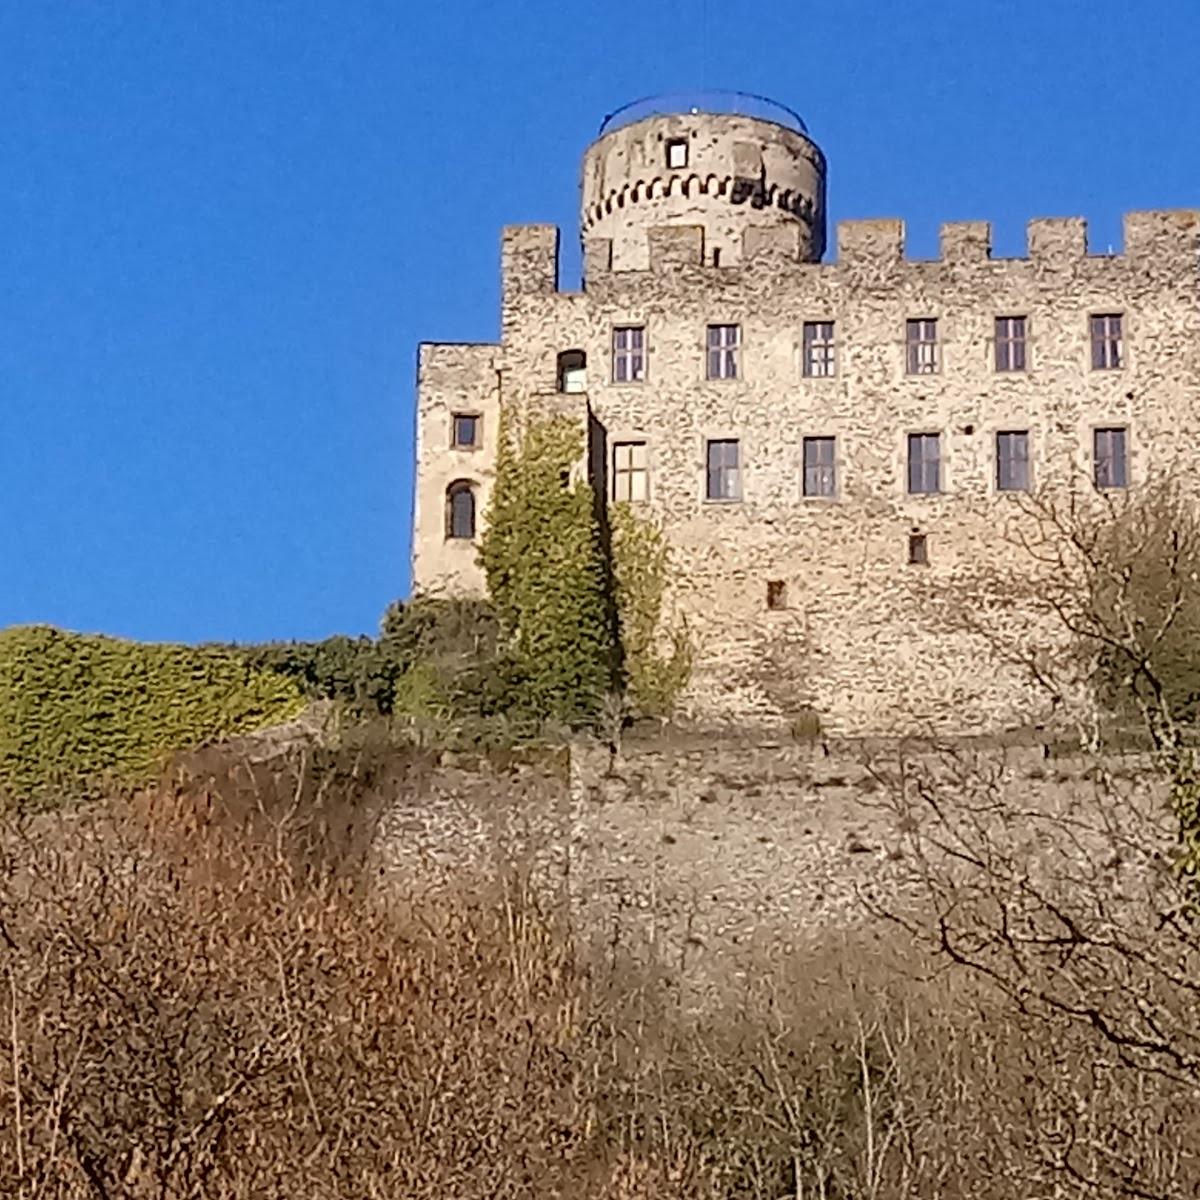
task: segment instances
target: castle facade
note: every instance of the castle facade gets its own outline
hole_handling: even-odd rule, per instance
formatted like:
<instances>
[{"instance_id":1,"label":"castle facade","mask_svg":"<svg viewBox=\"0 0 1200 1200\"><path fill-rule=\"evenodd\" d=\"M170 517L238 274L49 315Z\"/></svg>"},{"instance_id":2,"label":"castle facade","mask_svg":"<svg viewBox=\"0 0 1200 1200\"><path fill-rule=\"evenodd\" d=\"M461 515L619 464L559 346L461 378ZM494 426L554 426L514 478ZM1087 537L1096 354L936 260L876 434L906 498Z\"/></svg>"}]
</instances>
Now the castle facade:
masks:
<instances>
[{"instance_id":1,"label":"castle facade","mask_svg":"<svg viewBox=\"0 0 1200 1200\"><path fill-rule=\"evenodd\" d=\"M577 412L591 427L591 481L610 503L629 502L661 523L672 551L673 603L690 623L697 659L685 704L696 717L746 721L812 710L826 729L847 734L992 731L1037 721L1042 697L1025 673L990 656L987 641L946 623L922 600L979 569L1013 564L1025 499L1058 489L1120 494L1162 474L1200 481L1200 210L1127 213L1122 254L1093 254L1082 218L1033 219L1024 258L994 258L987 222L946 223L936 260L905 259L903 222L887 218L839 223L834 258L826 262L825 158L796 114L750 97L645 103L611 116L584 156L582 190L583 289L560 291L556 227L510 226L502 234L502 337L494 344L423 344L419 353L413 574L415 589L479 594L485 585L475 554L490 495L501 406L546 400ZM1041 636L1016 624L1013 638Z\"/></svg>"}]
</instances>

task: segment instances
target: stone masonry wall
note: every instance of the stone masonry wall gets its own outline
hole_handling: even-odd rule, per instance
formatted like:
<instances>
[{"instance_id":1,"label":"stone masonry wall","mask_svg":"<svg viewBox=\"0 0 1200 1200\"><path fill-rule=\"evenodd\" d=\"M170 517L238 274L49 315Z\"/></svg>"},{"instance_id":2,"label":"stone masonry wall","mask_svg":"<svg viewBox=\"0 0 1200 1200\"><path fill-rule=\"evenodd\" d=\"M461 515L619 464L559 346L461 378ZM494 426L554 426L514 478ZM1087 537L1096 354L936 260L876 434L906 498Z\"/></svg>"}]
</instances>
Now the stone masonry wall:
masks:
<instances>
[{"instance_id":1,"label":"stone masonry wall","mask_svg":"<svg viewBox=\"0 0 1200 1200\"><path fill-rule=\"evenodd\" d=\"M448 475L471 468L484 512L495 422L485 420L485 446L468 464L446 460L449 413L459 404L493 411L497 375L480 367L489 352L502 377L504 401L518 404L554 389L557 353L576 348L587 351L587 404L607 443L645 441L649 460L649 515L661 522L673 551L674 603L688 618L698 654L687 714L705 721L779 721L810 707L834 734L974 733L1037 723L1047 718L1044 702L1023 674L994 659L984 639L948 624L937 605L970 574L1025 566L1019 542L1029 523L1020 500L995 490L995 434L1003 430L1029 430L1034 488L1041 494L1092 496L1092 437L1096 427L1127 427L1132 485L1171 475L1192 488L1200 478L1200 211L1129 213L1122 255L1092 255L1079 218L1032 221L1027 259L995 259L987 223L946 224L937 261L905 260L903 224L895 219L842 223L836 263L801 262L794 228L748 226L737 265L714 267L704 254L705 226L648 228L646 269L616 270L609 238L585 242L586 292L557 291L557 229L519 226L504 233L502 342L491 348L424 347L419 392L421 507L415 531L416 584L478 589L482 584L467 548L446 546L438 501ZM705 445L715 437L740 440L743 494L737 503L705 500ZM838 493L834 501L801 495L803 438L835 437ZM937 496L906 493L907 434L939 433L943 476ZM610 368L613 327L644 324L648 358L644 381L615 384ZM838 367L831 377L805 379L800 368L803 322L834 321ZM1123 314L1125 362L1119 370L1091 370L1088 317L1100 313ZM1027 318L1029 369L1004 374L994 371L993 322L1006 314ZM714 322L741 326L739 378L705 379L705 329ZM936 375L906 375L904 337L908 318L937 319L940 365ZM1003 634L1020 644L1053 641L1057 633L1016 612ZM929 565L908 564L911 534L926 536ZM784 607L767 609L767 583L784 585Z\"/></svg>"}]
</instances>

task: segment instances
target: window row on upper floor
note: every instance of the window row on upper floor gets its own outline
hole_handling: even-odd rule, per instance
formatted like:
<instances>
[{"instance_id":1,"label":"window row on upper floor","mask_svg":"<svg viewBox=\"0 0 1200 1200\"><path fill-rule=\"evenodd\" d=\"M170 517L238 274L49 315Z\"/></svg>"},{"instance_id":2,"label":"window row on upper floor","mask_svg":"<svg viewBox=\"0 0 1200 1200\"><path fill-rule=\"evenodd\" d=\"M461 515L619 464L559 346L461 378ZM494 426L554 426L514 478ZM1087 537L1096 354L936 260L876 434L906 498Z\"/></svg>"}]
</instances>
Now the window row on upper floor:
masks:
<instances>
[{"instance_id":1,"label":"window row on upper floor","mask_svg":"<svg viewBox=\"0 0 1200 1200\"><path fill-rule=\"evenodd\" d=\"M1006 429L994 433L991 480L997 492L1030 492L1033 487L1033 462L1030 429ZM944 494L946 457L943 435L935 431L906 434L905 490L913 496ZM722 438L705 441L704 497L711 502L740 502L745 465L743 447L740 439ZM647 441L617 441L612 446L609 494L614 501L641 502L651 499L651 472ZM840 493L838 439L831 434L803 437L800 488L803 497L836 500ZM1097 489L1125 489L1130 481L1128 427L1112 425L1092 430L1092 478Z\"/></svg>"},{"instance_id":2,"label":"window row on upper floor","mask_svg":"<svg viewBox=\"0 0 1200 1200\"><path fill-rule=\"evenodd\" d=\"M618 384L643 383L647 377L649 354L645 324L615 325L611 338L611 382ZM992 341L993 368L1000 373L1024 372L1030 368L1030 324L1027 315L995 316ZM938 319L931 316L907 319L904 326L904 373L915 376L936 374L941 370L942 356ZM740 379L743 371L742 330L739 324L709 324L705 331L705 377L710 380ZM837 375L839 354L836 321L809 321L802 323L801 374L808 378L827 378ZM1092 370L1117 370L1125 365L1124 316L1120 313L1095 313L1087 318ZM562 392L585 392L587 385L587 353L577 349L558 354L557 388Z\"/></svg>"}]
</instances>

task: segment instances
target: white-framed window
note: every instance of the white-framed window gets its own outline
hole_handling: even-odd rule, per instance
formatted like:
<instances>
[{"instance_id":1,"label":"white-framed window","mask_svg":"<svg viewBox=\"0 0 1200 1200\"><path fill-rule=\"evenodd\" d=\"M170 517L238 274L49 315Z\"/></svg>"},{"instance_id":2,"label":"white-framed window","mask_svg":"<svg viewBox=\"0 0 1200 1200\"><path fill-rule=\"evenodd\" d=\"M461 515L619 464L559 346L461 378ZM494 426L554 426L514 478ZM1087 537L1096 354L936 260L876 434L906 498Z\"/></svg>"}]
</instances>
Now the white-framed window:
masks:
<instances>
[{"instance_id":1,"label":"white-framed window","mask_svg":"<svg viewBox=\"0 0 1200 1200\"><path fill-rule=\"evenodd\" d=\"M937 320L930 318L906 320L906 373L912 375L921 375L937 373L938 368L938 341Z\"/></svg>"},{"instance_id":2,"label":"white-framed window","mask_svg":"<svg viewBox=\"0 0 1200 1200\"><path fill-rule=\"evenodd\" d=\"M706 499L717 501L735 501L741 499L741 477L740 444L737 439L713 439L706 443Z\"/></svg>"},{"instance_id":3,"label":"white-framed window","mask_svg":"<svg viewBox=\"0 0 1200 1200\"><path fill-rule=\"evenodd\" d=\"M612 337L612 380L618 383L641 382L645 379L646 358L645 343L645 327L638 325L614 327Z\"/></svg>"},{"instance_id":4,"label":"white-framed window","mask_svg":"<svg viewBox=\"0 0 1200 1200\"><path fill-rule=\"evenodd\" d=\"M648 500L648 465L647 444L643 441L614 442L612 460L612 496L615 501L644 502Z\"/></svg>"},{"instance_id":5,"label":"white-framed window","mask_svg":"<svg viewBox=\"0 0 1200 1200\"><path fill-rule=\"evenodd\" d=\"M802 372L805 377L828 377L836 374L836 350L834 337L835 329L833 321L826 322L805 322L803 328L803 349Z\"/></svg>"},{"instance_id":6,"label":"white-framed window","mask_svg":"<svg viewBox=\"0 0 1200 1200\"><path fill-rule=\"evenodd\" d=\"M1022 316L995 317L994 330L995 371L1000 372L1022 372L1027 368L1026 318Z\"/></svg>"},{"instance_id":7,"label":"white-framed window","mask_svg":"<svg viewBox=\"0 0 1200 1200\"><path fill-rule=\"evenodd\" d=\"M706 346L707 350L707 379L737 379L739 372L740 326L735 324L717 324L707 326Z\"/></svg>"},{"instance_id":8,"label":"white-framed window","mask_svg":"<svg viewBox=\"0 0 1200 1200\"><path fill-rule=\"evenodd\" d=\"M1124 364L1123 327L1123 314L1093 314L1089 319L1092 368L1096 370L1109 370L1121 368Z\"/></svg>"},{"instance_id":9,"label":"white-framed window","mask_svg":"<svg viewBox=\"0 0 1200 1200\"><path fill-rule=\"evenodd\" d=\"M802 488L804 497L836 498L836 467L835 463L836 439L830 435L803 438L803 475Z\"/></svg>"}]
</instances>

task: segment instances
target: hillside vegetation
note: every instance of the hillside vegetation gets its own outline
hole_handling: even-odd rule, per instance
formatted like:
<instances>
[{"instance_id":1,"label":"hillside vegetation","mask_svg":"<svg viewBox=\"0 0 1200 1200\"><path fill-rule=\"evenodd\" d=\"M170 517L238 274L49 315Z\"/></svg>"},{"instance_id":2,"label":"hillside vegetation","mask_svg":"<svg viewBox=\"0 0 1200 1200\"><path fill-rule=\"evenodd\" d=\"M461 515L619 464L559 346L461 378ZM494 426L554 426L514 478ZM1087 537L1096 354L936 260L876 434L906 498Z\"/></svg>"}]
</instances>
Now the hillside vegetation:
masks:
<instances>
[{"instance_id":1,"label":"hillside vegetation","mask_svg":"<svg viewBox=\"0 0 1200 1200\"><path fill-rule=\"evenodd\" d=\"M167 644L144 644L104 636L70 633L43 625L0 630L0 795L11 802L43 799L53 794L88 795L103 784L130 785L151 781L170 752L255 730L294 717L306 704L297 682L249 663L243 656L225 649Z\"/></svg>"}]
</instances>

